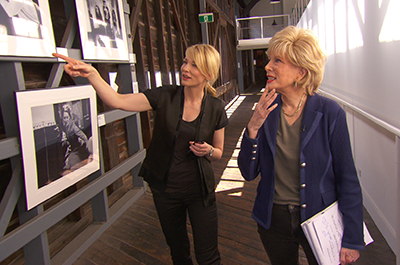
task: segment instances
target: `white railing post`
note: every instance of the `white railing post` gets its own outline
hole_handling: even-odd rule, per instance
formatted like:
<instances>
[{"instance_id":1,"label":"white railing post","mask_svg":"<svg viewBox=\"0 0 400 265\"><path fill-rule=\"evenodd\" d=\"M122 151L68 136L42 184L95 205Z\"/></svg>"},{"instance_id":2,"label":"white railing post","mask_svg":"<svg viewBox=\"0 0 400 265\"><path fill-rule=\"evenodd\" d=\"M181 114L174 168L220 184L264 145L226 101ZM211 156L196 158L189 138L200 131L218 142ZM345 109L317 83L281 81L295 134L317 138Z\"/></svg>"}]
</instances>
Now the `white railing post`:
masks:
<instances>
[{"instance_id":1,"label":"white railing post","mask_svg":"<svg viewBox=\"0 0 400 265\"><path fill-rule=\"evenodd\" d=\"M396 231L395 230L396 236L396 240L397 244L396 251L396 265L400 265L400 136L396 135L395 143L396 147L396 160L397 168L396 166L397 186L397 205L395 205L395 208L397 212Z\"/></svg>"},{"instance_id":2,"label":"white railing post","mask_svg":"<svg viewBox=\"0 0 400 265\"><path fill-rule=\"evenodd\" d=\"M276 15L260 16L241 18L235 18L236 22L237 32L236 36L237 42L237 49L240 50L263 49L267 48L270 38L274 36L276 32L277 32L287 26L292 24L290 20L290 14L282 14L280 15ZM273 25L273 20L278 19L282 17L283 23L275 25ZM259 21L259 24L256 22ZM242 25L246 24L247 26ZM242 22L249 22L245 23Z\"/></svg>"}]
</instances>

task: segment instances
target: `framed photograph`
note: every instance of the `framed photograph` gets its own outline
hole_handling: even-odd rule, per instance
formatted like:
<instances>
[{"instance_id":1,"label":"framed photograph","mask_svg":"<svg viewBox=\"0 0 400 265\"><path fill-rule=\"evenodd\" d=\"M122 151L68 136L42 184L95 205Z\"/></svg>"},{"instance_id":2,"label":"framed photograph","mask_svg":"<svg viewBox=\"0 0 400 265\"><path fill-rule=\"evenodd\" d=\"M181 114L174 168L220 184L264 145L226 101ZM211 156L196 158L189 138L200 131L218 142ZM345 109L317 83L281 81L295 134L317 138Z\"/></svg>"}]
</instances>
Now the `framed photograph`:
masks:
<instances>
[{"instance_id":1,"label":"framed photograph","mask_svg":"<svg viewBox=\"0 0 400 265\"><path fill-rule=\"evenodd\" d=\"M129 61L123 9L122 0L76 0L77 15L78 19L83 56L84 59L97 60L120 60Z\"/></svg>"},{"instance_id":2,"label":"framed photograph","mask_svg":"<svg viewBox=\"0 0 400 265\"><path fill-rule=\"evenodd\" d=\"M34 207L100 169L99 158L98 133L96 103L96 98L94 90L90 85L63 88L23 91L16 92L16 98L20 132L20 136L27 203L28 210Z\"/></svg>"},{"instance_id":3,"label":"framed photograph","mask_svg":"<svg viewBox=\"0 0 400 265\"><path fill-rule=\"evenodd\" d=\"M15 56L38 57L52 57L52 53L56 51L52 25L48 2L48 0L0 0L0 56Z\"/></svg>"}]
</instances>

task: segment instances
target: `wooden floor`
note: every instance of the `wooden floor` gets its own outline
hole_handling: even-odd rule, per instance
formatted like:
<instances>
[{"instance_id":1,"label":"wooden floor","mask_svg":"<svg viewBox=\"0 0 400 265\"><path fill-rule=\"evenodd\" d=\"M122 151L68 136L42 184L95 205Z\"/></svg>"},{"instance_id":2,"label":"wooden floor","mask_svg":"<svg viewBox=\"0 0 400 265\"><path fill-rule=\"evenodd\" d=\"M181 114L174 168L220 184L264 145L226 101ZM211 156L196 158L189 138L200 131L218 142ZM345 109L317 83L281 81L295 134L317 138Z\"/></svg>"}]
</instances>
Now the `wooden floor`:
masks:
<instances>
[{"instance_id":1,"label":"wooden floor","mask_svg":"<svg viewBox=\"0 0 400 265\"><path fill-rule=\"evenodd\" d=\"M243 130L251 116L254 103L259 99L258 91L263 87L256 85L246 91L236 102L238 103L245 98L238 108L230 117L230 123L226 129L226 137L224 155L222 159L213 165L219 184L217 188L217 198L219 225L219 247L223 265L252 265L271 264L260 242L256 229L256 224L251 216L251 212L256 191L257 181L245 182L241 176L237 166L236 159L241 136ZM171 264L168 247L163 237L153 203L151 192L146 191L113 225L106 230L92 246L83 253L79 259L75 261L74 265L89 265L138 264L153 265ZM353 264L364 265L380 264L391 265L396 265L396 258L370 217L365 211L365 221L375 242L366 247L366 251L362 252L359 260ZM299 263L304 265L308 264L301 251ZM190 240L192 240L190 232L190 224L188 224Z\"/></svg>"}]
</instances>

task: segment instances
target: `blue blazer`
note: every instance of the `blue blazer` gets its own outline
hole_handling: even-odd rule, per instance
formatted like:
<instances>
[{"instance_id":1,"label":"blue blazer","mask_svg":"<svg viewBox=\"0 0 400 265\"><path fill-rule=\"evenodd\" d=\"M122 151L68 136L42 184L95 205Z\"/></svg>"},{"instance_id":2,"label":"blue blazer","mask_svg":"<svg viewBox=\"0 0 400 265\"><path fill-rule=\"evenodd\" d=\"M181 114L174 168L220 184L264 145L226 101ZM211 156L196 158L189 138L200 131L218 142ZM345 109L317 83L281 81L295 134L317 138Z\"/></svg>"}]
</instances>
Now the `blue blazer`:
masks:
<instances>
[{"instance_id":1,"label":"blue blazer","mask_svg":"<svg viewBox=\"0 0 400 265\"><path fill-rule=\"evenodd\" d=\"M353 249L364 250L363 223L363 212L362 193L353 159L345 112L336 102L316 94L307 98L303 115L300 144L300 186L301 221L304 221L338 200L340 210L343 214L344 232L342 242L342 247ZM279 94L275 101L279 106L271 112L259 131L256 139L249 138L246 130L242 140L240 152L238 158L238 164L244 178L249 181L255 179L260 173L261 177L258 187L252 215L256 222L268 230L271 223L271 214L274 197L275 177L275 160L276 142L281 104L281 97Z\"/></svg>"}]
</instances>

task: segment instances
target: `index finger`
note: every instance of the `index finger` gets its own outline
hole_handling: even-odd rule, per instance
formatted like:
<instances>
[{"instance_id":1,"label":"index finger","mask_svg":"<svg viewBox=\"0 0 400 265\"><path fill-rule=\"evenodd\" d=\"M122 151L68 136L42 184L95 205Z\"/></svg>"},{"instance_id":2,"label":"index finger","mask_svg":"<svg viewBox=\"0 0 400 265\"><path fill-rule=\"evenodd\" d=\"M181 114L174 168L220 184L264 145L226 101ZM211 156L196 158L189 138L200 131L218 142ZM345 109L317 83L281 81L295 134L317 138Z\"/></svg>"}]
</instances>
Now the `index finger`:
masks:
<instances>
[{"instance_id":1,"label":"index finger","mask_svg":"<svg viewBox=\"0 0 400 265\"><path fill-rule=\"evenodd\" d=\"M61 59L64 60L69 63L74 63L75 61L75 59L73 59L67 56L57 53L52 53L53 56Z\"/></svg>"},{"instance_id":2,"label":"index finger","mask_svg":"<svg viewBox=\"0 0 400 265\"><path fill-rule=\"evenodd\" d=\"M274 89L268 91L266 90L264 91L260 99L260 101L263 99L267 100L267 101L271 99L276 93L275 94L276 90Z\"/></svg>"}]
</instances>

